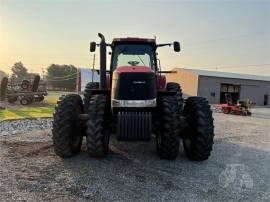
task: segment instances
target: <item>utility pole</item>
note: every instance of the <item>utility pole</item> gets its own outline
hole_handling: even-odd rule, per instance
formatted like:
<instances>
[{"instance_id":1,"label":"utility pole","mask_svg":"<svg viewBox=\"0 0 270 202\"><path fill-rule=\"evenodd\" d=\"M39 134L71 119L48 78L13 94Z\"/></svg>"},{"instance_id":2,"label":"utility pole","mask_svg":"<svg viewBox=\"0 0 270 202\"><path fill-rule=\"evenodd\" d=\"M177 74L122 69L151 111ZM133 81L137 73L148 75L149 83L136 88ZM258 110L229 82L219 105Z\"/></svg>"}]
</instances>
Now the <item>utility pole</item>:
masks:
<instances>
[{"instance_id":1,"label":"utility pole","mask_svg":"<svg viewBox=\"0 0 270 202\"><path fill-rule=\"evenodd\" d=\"M42 69L42 77L44 81L45 79L45 71L43 67Z\"/></svg>"}]
</instances>

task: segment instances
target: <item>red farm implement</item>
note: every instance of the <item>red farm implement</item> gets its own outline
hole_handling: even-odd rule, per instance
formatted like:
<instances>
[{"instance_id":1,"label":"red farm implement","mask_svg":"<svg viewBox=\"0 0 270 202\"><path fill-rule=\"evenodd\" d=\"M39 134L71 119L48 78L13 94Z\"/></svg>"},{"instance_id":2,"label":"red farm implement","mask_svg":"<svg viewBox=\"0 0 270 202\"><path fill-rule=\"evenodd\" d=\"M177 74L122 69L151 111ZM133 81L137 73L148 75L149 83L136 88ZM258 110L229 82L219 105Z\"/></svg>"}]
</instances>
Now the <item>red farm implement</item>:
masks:
<instances>
[{"instance_id":1,"label":"red farm implement","mask_svg":"<svg viewBox=\"0 0 270 202\"><path fill-rule=\"evenodd\" d=\"M232 103L232 100L230 94L226 94L226 104L221 104L219 108L221 108L221 109L224 114L231 114L247 116L248 114L249 116L251 115L250 108L250 102L248 101L239 101L235 104Z\"/></svg>"}]
</instances>

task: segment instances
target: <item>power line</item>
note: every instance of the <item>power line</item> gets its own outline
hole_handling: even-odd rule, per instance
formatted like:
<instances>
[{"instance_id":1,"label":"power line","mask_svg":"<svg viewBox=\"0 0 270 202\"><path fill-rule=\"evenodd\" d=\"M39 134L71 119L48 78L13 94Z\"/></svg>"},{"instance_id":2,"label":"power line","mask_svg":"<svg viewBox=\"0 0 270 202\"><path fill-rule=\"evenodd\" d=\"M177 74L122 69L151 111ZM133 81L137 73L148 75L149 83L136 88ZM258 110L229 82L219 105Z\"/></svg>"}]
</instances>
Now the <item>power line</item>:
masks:
<instances>
[{"instance_id":1,"label":"power line","mask_svg":"<svg viewBox=\"0 0 270 202\"><path fill-rule=\"evenodd\" d=\"M270 66L270 64L248 64L244 65L237 65L223 66L210 67L206 67L206 69L211 69L226 68L235 68L250 67L257 67L266 66Z\"/></svg>"},{"instance_id":2,"label":"power line","mask_svg":"<svg viewBox=\"0 0 270 202\"><path fill-rule=\"evenodd\" d=\"M204 40L192 43L183 43L186 44L188 46L206 45L209 43L220 41L228 40L232 39L243 38L247 38L251 36L258 35L264 35L268 36L270 34L266 32L257 32L257 33L241 34L237 35L225 36L215 38L207 40Z\"/></svg>"},{"instance_id":3,"label":"power line","mask_svg":"<svg viewBox=\"0 0 270 202\"><path fill-rule=\"evenodd\" d=\"M77 75L77 72L69 75L67 75L58 77L56 76L49 76L49 78L56 79L61 78L59 79L63 78L67 78L72 76Z\"/></svg>"},{"instance_id":4,"label":"power line","mask_svg":"<svg viewBox=\"0 0 270 202\"><path fill-rule=\"evenodd\" d=\"M49 81L63 81L75 79L78 77L72 77L72 78L58 79L46 79Z\"/></svg>"}]
</instances>

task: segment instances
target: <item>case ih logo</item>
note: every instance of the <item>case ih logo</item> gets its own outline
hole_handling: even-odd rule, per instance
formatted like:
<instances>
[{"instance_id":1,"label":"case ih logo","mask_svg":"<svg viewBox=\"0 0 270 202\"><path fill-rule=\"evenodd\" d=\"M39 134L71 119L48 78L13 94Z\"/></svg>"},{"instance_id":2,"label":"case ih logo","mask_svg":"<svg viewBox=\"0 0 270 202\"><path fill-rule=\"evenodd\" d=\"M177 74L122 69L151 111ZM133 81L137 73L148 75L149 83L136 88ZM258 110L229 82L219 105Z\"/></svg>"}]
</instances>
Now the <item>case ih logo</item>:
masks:
<instances>
[{"instance_id":1,"label":"case ih logo","mask_svg":"<svg viewBox=\"0 0 270 202\"><path fill-rule=\"evenodd\" d=\"M146 84L146 81L133 81L133 84Z\"/></svg>"}]
</instances>

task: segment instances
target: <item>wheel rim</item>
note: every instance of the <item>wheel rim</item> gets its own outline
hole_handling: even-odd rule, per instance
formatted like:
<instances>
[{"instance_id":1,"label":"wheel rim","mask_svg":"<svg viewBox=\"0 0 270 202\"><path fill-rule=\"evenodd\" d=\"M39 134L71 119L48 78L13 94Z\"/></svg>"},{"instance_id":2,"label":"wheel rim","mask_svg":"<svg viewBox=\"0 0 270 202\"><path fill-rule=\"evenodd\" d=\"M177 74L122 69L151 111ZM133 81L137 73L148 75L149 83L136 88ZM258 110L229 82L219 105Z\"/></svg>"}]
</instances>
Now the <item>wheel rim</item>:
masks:
<instances>
[{"instance_id":1,"label":"wheel rim","mask_svg":"<svg viewBox=\"0 0 270 202\"><path fill-rule=\"evenodd\" d=\"M25 104L23 105L27 104L27 100L23 99L22 102L22 104Z\"/></svg>"}]
</instances>

